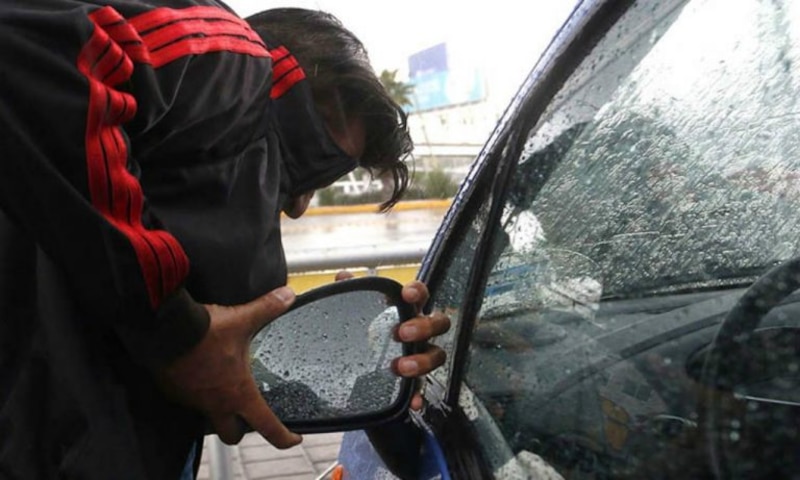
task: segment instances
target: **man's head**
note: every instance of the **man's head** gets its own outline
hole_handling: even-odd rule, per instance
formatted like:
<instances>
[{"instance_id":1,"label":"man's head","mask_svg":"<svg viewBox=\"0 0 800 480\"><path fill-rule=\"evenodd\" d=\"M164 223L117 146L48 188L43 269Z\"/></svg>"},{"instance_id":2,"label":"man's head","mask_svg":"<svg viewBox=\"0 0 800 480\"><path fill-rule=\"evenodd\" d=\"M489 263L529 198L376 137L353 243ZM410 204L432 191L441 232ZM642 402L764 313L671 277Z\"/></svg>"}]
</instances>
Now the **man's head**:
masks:
<instances>
[{"instance_id":1,"label":"man's head","mask_svg":"<svg viewBox=\"0 0 800 480\"><path fill-rule=\"evenodd\" d=\"M411 151L412 145L406 122L406 114L386 91L373 71L363 44L332 15L321 11L292 8L265 10L246 19L253 29L263 37L275 39L287 48L295 57L306 74L317 109L325 121L331 137L344 152L358 160L358 164L376 175L392 175L394 188L391 197L381 206L385 211L398 201L408 185L408 171L405 159Z\"/></svg>"}]
</instances>

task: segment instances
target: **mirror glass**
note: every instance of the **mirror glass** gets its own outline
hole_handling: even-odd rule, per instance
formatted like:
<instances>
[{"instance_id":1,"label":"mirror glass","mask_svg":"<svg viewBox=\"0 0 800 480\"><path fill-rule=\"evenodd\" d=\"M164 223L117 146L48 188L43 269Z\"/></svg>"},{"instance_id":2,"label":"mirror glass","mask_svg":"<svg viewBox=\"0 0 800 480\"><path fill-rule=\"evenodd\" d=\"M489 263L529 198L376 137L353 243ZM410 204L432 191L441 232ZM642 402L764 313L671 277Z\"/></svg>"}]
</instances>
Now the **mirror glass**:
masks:
<instances>
[{"instance_id":1,"label":"mirror glass","mask_svg":"<svg viewBox=\"0 0 800 480\"><path fill-rule=\"evenodd\" d=\"M398 309L383 292L362 290L334 294L294 308L262 329L251 344L251 368L262 394L278 417L286 424L373 414L388 410L401 398L401 379L391 372L391 362L403 354L402 344L393 340L393 329L400 320Z\"/></svg>"}]
</instances>

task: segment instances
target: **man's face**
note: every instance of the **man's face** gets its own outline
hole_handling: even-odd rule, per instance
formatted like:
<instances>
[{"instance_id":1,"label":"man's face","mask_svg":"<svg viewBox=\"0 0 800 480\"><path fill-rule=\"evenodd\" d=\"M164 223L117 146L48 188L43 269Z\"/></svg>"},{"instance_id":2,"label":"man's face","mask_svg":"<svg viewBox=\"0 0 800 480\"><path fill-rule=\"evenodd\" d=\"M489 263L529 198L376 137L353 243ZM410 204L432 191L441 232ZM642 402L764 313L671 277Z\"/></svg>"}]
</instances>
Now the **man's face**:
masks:
<instances>
[{"instance_id":1,"label":"man's face","mask_svg":"<svg viewBox=\"0 0 800 480\"><path fill-rule=\"evenodd\" d=\"M333 140L343 152L355 159L360 159L364 152L366 141L366 131L363 119L359 116L348 117L343 119L333 117L326 105L319 105L318 107L325 121L326 126ZM283 208L283 212L291 218L298 218L304 214L308 207L315 191L310 191L294 197L289 198Z\"/></svg>"}]
</instances>

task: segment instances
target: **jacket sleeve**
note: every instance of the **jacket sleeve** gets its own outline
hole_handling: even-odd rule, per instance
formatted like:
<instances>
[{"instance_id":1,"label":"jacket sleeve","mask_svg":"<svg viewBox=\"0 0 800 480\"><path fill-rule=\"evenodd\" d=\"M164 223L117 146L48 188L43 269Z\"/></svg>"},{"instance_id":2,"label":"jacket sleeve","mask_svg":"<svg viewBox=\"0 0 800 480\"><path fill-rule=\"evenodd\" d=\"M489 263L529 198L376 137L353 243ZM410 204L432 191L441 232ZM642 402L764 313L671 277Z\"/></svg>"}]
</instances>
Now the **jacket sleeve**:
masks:
<instances>
[{"instance_id":1,"label":"jacket sleeve","mask_svg":"<svg viewBox=\"0 0 800 480\"><path fill-rule=\"evenodd\" d=\"M124 126L136 113L137 98L123 90L135 64L123 44L110 37L85 7L62 11L38 11L23 2L6 2L0 9L0 183L0 208L15 220L61 268L80 305L94 320L108 323L136 359L151 366L166 363L195 345L207 331L209 320L206 309L194 301L182 287L190 265L180 243L166 231L158 228L158 221L147 214L143 192L135 173L139 169L129 154L130 142Z\"/></svg>"}]
</instances>

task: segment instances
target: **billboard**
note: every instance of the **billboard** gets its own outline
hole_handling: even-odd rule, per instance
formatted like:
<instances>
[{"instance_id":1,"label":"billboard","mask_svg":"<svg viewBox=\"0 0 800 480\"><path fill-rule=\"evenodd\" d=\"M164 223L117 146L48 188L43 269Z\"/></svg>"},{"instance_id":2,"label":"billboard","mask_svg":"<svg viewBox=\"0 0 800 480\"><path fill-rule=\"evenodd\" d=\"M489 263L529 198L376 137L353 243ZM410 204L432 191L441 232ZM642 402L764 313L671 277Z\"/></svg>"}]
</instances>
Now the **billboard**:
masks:
<instances>
[{"instance_id":1,"label":"billboard","mask_svg":"<svg viewBox=\"0 0 800 480\"><path fill-rule=\"evenodd\" d=\"M453 55L449 52L447 43L441 43L409 56L408 62L409 70L409 83L414 87L411 98L412 104L407 110L411 113L435 109L483 100L486 94L485 81L479 70L473 65L460 66Z\"/></svg>"}]
</instances>

